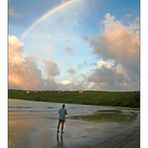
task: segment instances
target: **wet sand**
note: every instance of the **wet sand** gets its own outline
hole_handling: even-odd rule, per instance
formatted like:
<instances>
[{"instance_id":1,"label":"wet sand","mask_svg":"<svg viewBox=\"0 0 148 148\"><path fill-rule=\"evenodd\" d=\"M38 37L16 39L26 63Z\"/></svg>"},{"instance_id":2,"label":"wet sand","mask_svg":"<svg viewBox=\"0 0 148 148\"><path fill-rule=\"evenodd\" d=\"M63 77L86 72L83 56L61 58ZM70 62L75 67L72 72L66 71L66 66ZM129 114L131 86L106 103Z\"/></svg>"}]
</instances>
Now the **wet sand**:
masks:
<instances>
[{"instance_id":1,"label":"wet sand","mask_svg":"<svg viewBox=\"0 0 148 148\"><path fill-rule=\"evenodd\" d=\"M9 111L9 148L61 148L59 147L68 148L132 148L132 147L136 148L140 148L140 134L139 111L134 111L138 114L136 119L128 123L124 123L102 122L89 122L77 120L72 120L68 119L66 120L64 134L59 133L58 136L56 131L58 119L57 116L51 116L50 112L28 111Z\"/></svg>"}]
</instances>

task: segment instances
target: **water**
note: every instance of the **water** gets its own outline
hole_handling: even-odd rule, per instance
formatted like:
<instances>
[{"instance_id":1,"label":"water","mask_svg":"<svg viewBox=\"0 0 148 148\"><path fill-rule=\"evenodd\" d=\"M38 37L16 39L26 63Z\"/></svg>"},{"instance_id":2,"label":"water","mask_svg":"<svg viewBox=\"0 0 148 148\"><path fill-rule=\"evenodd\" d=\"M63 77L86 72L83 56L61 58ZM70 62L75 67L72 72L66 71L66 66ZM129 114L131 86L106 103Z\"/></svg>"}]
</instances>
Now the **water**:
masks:
<instances>
[{"instance_id":1,"label":"water","mask_svg":"<svg viewBox=\"0 0 148 148\"><path fill-rule=\"evenodd\" d=\"M21 100L13 99L9 99L9 106L8 108L9 112L48 112L50 116L57 114L58 110L62 107L62 103L58 103L44 102L31 101ZM115 107L103 106L87 105L69 104L65 104L68 112L71 116L76 115L82 115L91 114L99 110L119 110L117 109L124 110L129 110L128 108L124 107Z\"/></svg>"},{"instance_id":2,"label":"water","mask_svg":"<svg viewBox=\"0 0 148 148\"><path fill-rule=\"evenodd\" d=\"M58 119L58 112L59 108L63 105L60 103L41 102L9 99L9 108L8 106L9 114L9 148L13 147L18 148L43 148L45 147L47 148L62 147L58 140L62 140L63 147L70 148L75 147L79 148L80 147L96 145L114 137L119 134L122 136L126 132L133 128L138 126L139 120L130 125L124 125L119 123L105 122L89 122L77 120L66 119L65 128L65 132L62 138L57 136L56 131ZM91 114L99 110L119 110L123 112L130 112L129 108L121 107L97 106L89 105L65 104L68 112L68 116L83 115ZM115 145L117 144L115 139ZM122 137L120 139L122 142ZM110 145L110 143L107 144Z\"/></svg>"}]
</instances>

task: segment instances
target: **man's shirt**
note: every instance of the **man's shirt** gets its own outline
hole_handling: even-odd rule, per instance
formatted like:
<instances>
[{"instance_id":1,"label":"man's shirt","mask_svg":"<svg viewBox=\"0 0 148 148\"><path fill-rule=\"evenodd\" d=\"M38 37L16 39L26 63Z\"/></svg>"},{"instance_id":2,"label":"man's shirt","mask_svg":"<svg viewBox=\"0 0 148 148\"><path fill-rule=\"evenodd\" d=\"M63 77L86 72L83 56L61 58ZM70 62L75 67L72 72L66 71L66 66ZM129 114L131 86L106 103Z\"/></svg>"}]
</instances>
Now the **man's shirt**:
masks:
<instances>
[{"instance_id":1,"label":"man's shirt","mask_svg":"<svg viewBox=\"0 0 148 148\"><path fill-rule=\"evenodd\" d=\"M65 120L65 114L67 114L67 110L65 108L61 108L59 111L59 120Z\"/></svg>"}]
</instances>

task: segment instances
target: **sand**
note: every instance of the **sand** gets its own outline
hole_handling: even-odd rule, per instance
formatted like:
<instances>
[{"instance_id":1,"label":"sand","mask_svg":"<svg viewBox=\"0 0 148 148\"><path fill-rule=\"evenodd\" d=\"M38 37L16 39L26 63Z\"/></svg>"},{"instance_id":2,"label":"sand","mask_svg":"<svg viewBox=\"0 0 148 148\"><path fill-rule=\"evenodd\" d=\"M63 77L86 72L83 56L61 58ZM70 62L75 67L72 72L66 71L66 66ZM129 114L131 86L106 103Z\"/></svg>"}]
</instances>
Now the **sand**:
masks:
<instances>
[{"instance_id":1,"label":"sand","mask_svg":"<svg viewBox=\"0 0 148 148\"><path fill-rule=\"evenodd\" d=\"M89 122L81 120L73 120L67 117L64 130L64 134L59 133L57 136L58 113L59 107L62 105L57 103L29 101L21 100L10 99L9 102L9 144L9 148L70 148L140 148L140 115L138 110L130 110L129 108L117 107L97 106L81 105L69 104L65 104L68 111L68 116L83 115L91 114L97 111L109 111L118 110L125 113L133 112L137 115L135 119L128 122L121 123L115 122L104 121L94 122Z\"/></svg>"}]
</instances>

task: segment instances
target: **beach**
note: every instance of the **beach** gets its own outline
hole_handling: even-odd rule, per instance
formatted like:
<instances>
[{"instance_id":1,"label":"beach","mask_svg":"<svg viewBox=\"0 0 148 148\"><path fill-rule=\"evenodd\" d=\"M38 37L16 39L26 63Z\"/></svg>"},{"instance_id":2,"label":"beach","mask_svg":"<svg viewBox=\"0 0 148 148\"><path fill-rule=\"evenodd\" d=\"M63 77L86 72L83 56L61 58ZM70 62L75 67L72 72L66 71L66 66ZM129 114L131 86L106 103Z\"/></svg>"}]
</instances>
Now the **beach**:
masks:
<instances>
[{"instance_id":1,"label":"beach","mask_svg":"<svg viewBox=\"0 0 148 148\"><path fill-rule=\"evenodd\" d=\"M106 122L102 121L98 122L91 122L82 120L72 119L68 118L71 116L91 114L99 110L107 110L116 109L121 110L125 112L131 112L131 109L127 108L117 107L97 106L81 105L70 104L66 104L68 115L65 124L64 130L64 134L57 134L58 115L58 111L62 104L58 103L40 102L9 99L9 148L56 148L60 147L67 148L129 148L133 147L136 148L140 148L140 114L138 110L132 110L136 115L135 119L129 122L122 123L116 122Z\"/></svg>"}]
</instances>

